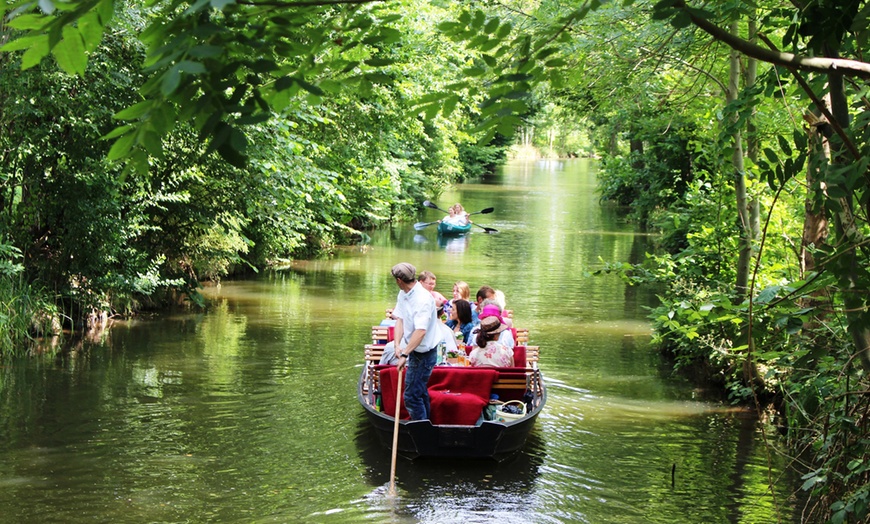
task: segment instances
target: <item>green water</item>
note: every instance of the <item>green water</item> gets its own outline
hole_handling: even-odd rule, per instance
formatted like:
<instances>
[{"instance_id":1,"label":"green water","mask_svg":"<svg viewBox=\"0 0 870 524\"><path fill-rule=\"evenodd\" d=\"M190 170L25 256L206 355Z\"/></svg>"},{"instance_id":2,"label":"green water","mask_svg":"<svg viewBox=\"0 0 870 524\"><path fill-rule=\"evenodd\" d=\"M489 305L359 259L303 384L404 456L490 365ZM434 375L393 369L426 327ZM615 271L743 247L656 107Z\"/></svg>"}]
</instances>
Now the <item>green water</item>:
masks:
<instances>
[{"instance_id":1,"label":"green water","mask_svg":"<svg viewBox=\"0 0 870 524\"><path fill-rule=\"evenodd\" d=\"M496 236L477 231L460 239L439 239L433 226L417 233L408 223L373 233L367 245L344 248L333 260L301 262L283 270L205 290L213 306L206 312L184 312L120 323L61 358L36 358L4 363L0 371L0 523L91 522L418 522L761 523L798 521L790 496L797 481L783 469L784 461L765 443L755 416L708 399L684 381L670 376L648 343L650 332L643 307L654 303L653 291L627 287L616 278L589 276L606 261L640 261L649 239L596 200L593 162L577 161L512 164L484 183L461 185L438 201L442 208L461 200L470 212L492 206L496 212L473 217L480 224L500 230ZM449 297L454 280L466 280L474 290L486 283L505 292L517 325L530 328L531 343L542 346L541 362L549 388L549 401L524 451L507 462L400 461L397 470L398 498L386 496L391 457L370 429L354 396L364 344L398 291L388 269L400 260L437 274L438 290ZM427 209L418 220L435 221L441 214Z\"/></svg>"}]
</instances>

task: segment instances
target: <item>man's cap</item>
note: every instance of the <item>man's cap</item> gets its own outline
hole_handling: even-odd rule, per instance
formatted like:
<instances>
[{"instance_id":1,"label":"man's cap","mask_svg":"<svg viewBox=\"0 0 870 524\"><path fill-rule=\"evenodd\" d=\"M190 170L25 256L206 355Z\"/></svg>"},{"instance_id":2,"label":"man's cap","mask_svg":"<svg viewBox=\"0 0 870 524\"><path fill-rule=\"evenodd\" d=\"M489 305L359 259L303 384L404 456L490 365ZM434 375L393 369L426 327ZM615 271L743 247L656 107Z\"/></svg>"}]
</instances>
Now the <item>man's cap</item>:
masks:
<instances>
[{"instance_id":1,"label":"man's cap","mask_svg":"<svg viewBox=\"0 0 870 524\"><path fill-rule=\"evenodd\" d=\"M406 262L402 262L397 264L392 268L391 272L394 277L398 278L404 282L410 282L415 280L416 270L414 266Z\"/></svg>"}]
</instances>

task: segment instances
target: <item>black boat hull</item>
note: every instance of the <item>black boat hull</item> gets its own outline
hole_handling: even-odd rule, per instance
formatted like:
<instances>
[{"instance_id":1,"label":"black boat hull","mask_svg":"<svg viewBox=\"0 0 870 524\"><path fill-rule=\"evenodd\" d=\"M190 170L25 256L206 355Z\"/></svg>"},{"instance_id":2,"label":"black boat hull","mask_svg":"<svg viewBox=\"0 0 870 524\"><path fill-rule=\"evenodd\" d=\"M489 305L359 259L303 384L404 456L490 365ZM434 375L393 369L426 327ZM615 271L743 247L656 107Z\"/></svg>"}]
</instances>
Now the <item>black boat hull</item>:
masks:
<instances>
[{"instance_id":1,"label":"black boat hull","mask_svg":"<svg viewBox=\"0 0 870 524\"><path fill-rule=\"evenodd\" d=\"M504 423L495 421L482 421L473 426L445 425L434 425L429 421L415 421L401 420L399 424L398 454L409 459L428 457L471 458L502 460L521 450L538 416L545 404L546 394L542 379L537 375L541 390L537 392L538 399L534 402L535 408L522 418ZM387 449L391 449L395 424L395 419L375 409L367 400L363 387L366 371L362 371L358 393L358 400L365 410L368 418L378 435L381 442ZM532 373L540 374L537 369Z\"/></svg>"}]
</instances>

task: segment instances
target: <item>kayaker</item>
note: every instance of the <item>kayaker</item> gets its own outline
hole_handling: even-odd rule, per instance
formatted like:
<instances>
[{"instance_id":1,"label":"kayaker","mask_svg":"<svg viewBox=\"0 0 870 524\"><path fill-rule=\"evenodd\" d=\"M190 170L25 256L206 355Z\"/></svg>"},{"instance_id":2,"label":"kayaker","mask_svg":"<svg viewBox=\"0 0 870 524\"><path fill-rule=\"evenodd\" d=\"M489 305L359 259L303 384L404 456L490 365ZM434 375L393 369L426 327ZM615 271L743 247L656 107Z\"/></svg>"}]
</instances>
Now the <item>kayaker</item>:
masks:
<instances>
[{"instance_id":1,"label":"kayaker","mask_svg":"<svg viewBox=\"0 0 870 524\"><path fill-rule=\"evenodd\" d=\"M469 216L469 213L465 212L464 207L459 203L457 203L448 208L448 216L441 220L443 221L456 226L465 226L471 223Z\"/></svg>"}]
</instances>

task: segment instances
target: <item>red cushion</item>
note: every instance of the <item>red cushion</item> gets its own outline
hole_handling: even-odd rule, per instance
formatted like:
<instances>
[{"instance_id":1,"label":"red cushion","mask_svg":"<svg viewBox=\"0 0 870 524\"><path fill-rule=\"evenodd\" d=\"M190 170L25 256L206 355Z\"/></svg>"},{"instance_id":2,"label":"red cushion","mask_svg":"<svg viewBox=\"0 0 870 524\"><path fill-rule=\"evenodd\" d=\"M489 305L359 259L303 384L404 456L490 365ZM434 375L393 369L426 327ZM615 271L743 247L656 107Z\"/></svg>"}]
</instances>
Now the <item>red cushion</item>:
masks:
<instances>
[{"instance_id":1,"label":"red cushion","mask_svg":"<svg viewBox=\"0 0 870 524\"><path fill-rule=\"evenodd\" d=\"M515 346L513 350L514 366L517 367L526 367L527 364L526 359L526 346Z\"/></svg>"},{"instance_id":2,"label":"red cushion","mask_svg":"<svg viewBox=\"0 0 870 524\"><path fill-rule=\"evenodd\" d=\"M438 366L434 368L428 384L431 409L430 418L433 424L473 425L478 419L484 406L488 403L492 385L499 376L499 372L494 368L482 368ZM380 381L383 412L389 416L394 416L395 411L397 370L395 366L377 366L380 372ZM400 409L400 418L405 419L410 418L402 399Z\"/></svg>"},{"instance_id":3,"label":"red cushion","mask_svg":"<svg viewBox=\"0 0 870 524\"><path fill-rule=\"evenodd\" d=\"M476 423L488 401L474 394L458 392L448 392L430 389L429 391L430 397L431 413L430 417L432 424L472 425Z\"/></svg>"}]
</instances>

